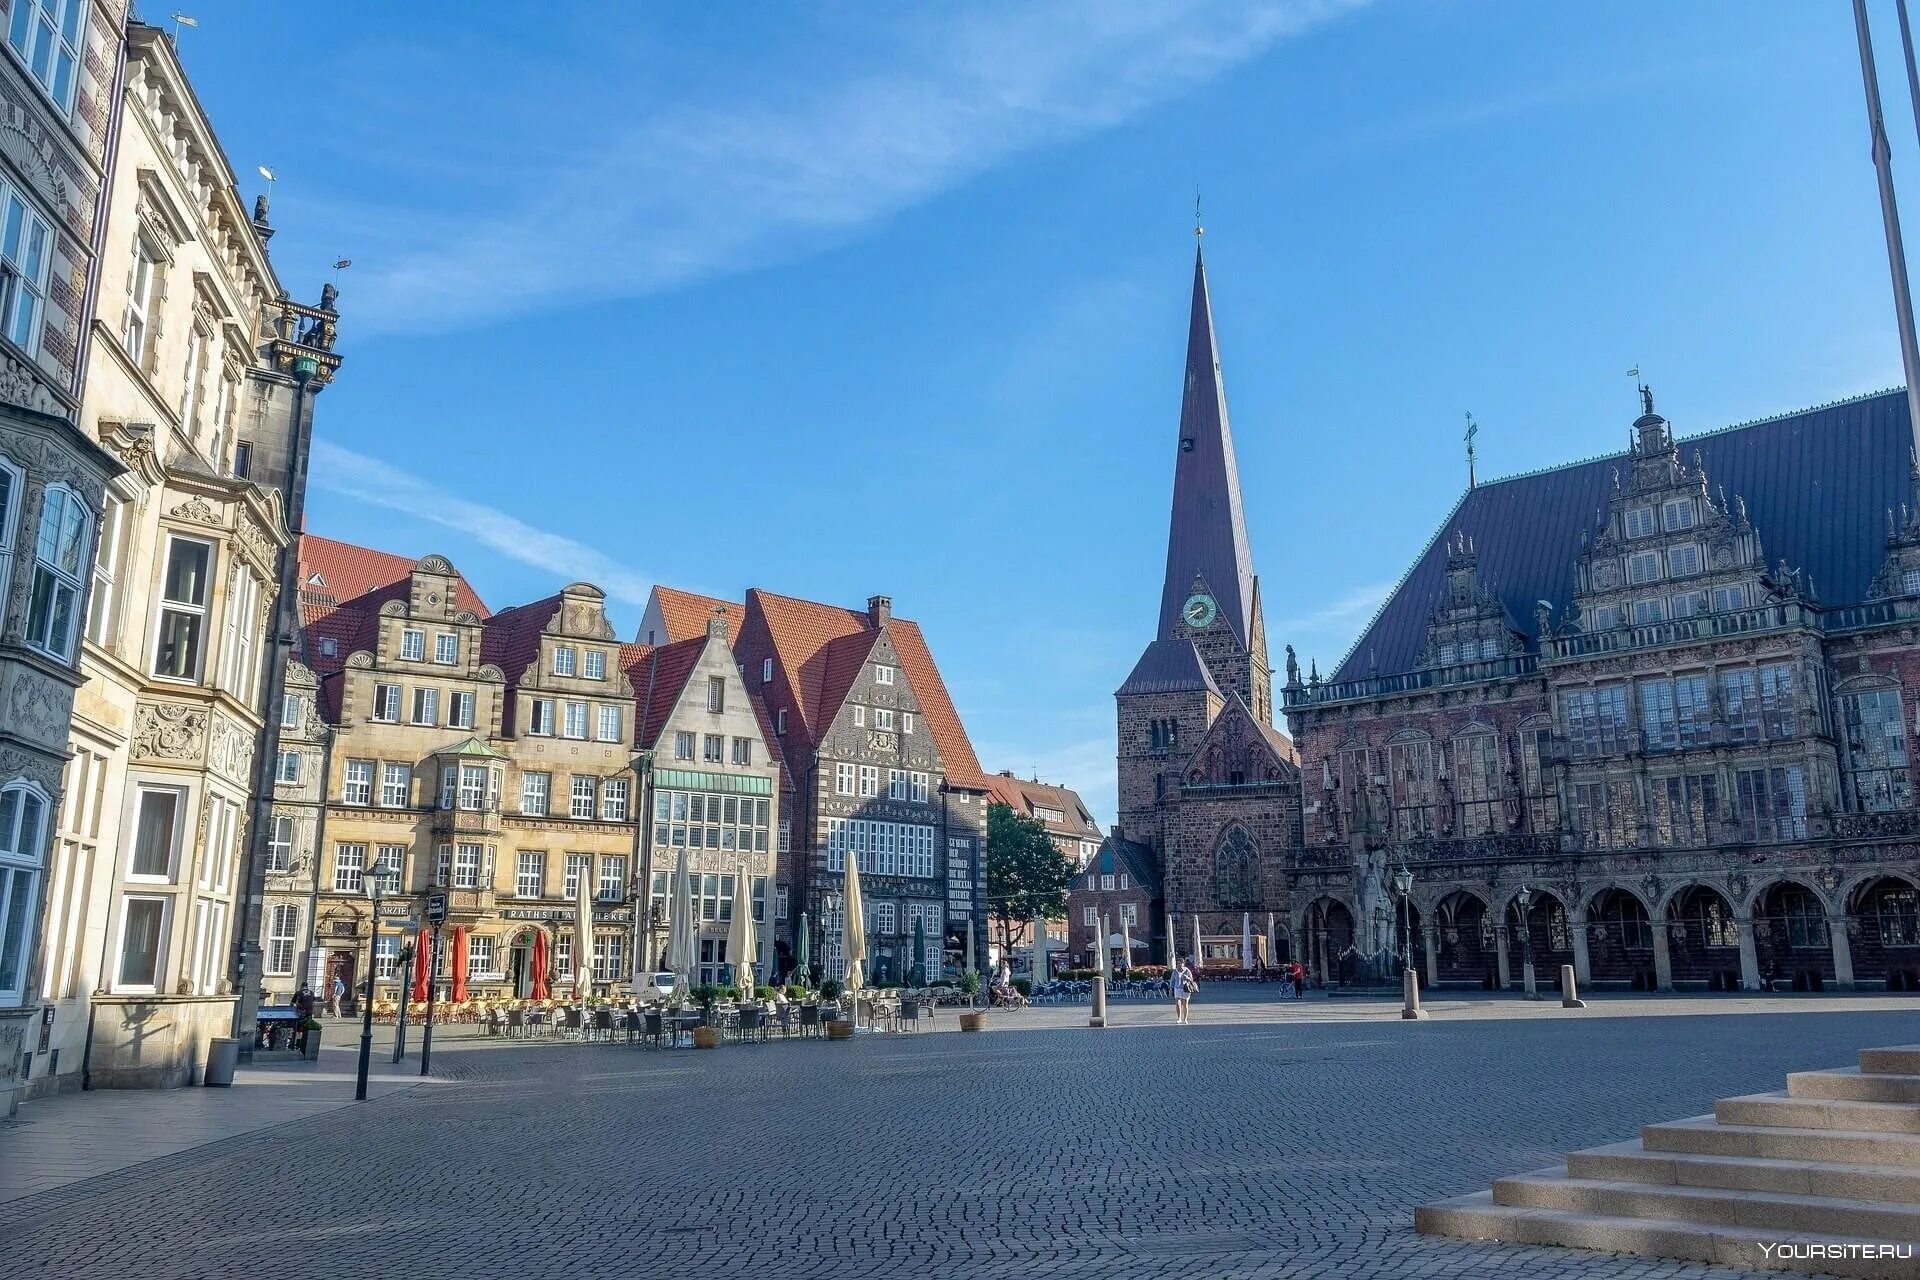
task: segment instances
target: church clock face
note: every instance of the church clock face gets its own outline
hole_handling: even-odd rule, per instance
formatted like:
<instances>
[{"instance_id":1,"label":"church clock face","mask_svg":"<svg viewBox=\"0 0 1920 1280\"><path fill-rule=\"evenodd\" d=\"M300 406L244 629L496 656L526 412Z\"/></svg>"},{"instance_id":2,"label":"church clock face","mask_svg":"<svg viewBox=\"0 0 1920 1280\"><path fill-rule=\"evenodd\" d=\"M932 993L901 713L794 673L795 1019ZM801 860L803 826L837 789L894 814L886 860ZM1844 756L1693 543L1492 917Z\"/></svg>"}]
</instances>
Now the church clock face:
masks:
<instances>
[{"instance_id":1,"label":"church clock face","mask_svg":"<svg viewBox=\"0 0 1920 1280\"><path fill-rule=\"evenodd\" d=\"M1182 617L1189 626L1197 630L1204 629L1212 623L1217 615L1217 604L1207 593L1197 591L1187 599L1182 609Z\"/></svg>"}]
</instances>

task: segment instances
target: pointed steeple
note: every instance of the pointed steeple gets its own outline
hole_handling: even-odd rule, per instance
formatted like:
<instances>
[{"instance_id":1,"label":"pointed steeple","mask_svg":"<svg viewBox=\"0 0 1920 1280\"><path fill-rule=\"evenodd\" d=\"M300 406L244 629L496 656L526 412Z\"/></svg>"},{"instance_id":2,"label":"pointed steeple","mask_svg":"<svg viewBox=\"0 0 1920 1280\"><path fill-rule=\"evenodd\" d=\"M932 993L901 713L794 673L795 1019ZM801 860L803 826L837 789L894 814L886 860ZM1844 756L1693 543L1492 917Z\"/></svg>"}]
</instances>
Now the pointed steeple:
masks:
<instances>
[{"instance_id":1,"label":"pointed steeple","mask_svg":"<svg viewBox=\"0 0 1920 1280\"><path fill-rule=\"evenodd\" d=\"M1182 622L1182 609L1198 578L1212 595L1219 612L1245 646L1249 645L1254 599L1254 576L1212 316L1203 254L1197 248L1174 487L1159 630L1162 639L1173 635Z\"/></svg>"}]
</instances>

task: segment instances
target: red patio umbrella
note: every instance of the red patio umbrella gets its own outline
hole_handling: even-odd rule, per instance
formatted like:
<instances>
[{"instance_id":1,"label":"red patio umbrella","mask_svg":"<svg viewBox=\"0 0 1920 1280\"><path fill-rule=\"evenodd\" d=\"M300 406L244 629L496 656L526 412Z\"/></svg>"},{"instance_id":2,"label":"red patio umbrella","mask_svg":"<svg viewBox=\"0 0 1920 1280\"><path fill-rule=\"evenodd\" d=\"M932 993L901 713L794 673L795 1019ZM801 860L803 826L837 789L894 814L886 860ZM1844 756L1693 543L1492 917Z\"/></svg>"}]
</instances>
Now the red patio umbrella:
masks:
<instances>
[{"instance_id":1,"label":"red patio umbrella","mask_svg":"<svg viewBox=\"0 0 1920 1280\"><path fill-rule=\"evenodd\" d=\"M465 926L455 927L453 936L452 957L451 999L455 1003L462 1003L468 998L467 985L468 952L467 933Z\"/></svg>"},{"instance_id":2,"label":"red patio umbrella","mask_svg":"<svg viewBox=\"0 0 1920 1280\"><path fill-rule=\"evenodd\" d=\"M535 930L532 949L531 964L532 968L531 999L538 1001L544 1001L550 998L548 983L548 962L546 933L544 929Z\"/></svg>"},{"instance_id":3,"label":"red patio umbrella","mask_svg":"<svg viewBox=\"0 0 1920 1280\"><path fill-rule=\"evenodd\" d=\"M428 968L431 949L430 934L424 931L416 935L414 947L411 1000L424 1002L428 997L429 985Z\"/></svg>"}]
</instances>

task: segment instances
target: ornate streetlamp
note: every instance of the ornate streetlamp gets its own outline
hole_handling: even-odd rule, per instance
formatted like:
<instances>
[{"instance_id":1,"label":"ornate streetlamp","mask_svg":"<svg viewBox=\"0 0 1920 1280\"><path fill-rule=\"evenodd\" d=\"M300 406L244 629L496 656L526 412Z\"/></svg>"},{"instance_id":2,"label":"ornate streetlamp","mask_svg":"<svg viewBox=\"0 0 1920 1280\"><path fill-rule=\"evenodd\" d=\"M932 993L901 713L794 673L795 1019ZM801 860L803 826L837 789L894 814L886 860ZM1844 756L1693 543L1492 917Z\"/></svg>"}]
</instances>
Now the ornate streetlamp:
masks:
<instances>
[{"instance_id":1,"label":"ornate streetlamp","mask_svg":"<svg viewBox=\"0 0 1920 1280\"><path fill-rule=\"evenodd\" d=\"M1519 889L1515 900L1519 908L1519 936L1523 954L1523 981L1526 999L1538 999L1536 977L1530 943L1530 907L1532 896L1530 888L1524 885Z\"/></svg>"}]
</instances>

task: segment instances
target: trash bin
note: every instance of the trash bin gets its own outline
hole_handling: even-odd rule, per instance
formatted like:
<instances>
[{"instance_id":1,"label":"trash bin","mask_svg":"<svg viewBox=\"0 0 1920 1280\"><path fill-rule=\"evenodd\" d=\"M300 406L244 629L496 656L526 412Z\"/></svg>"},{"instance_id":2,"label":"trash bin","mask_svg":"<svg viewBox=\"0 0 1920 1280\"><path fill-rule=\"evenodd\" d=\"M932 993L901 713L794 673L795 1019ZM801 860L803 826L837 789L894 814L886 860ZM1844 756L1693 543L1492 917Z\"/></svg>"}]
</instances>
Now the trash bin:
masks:
<instances>
[{"instance_id":1,"label":"trash bin","mask_svg":"<svg viewBox=\"0 0 1920 1280\"><path fill-rule=\"evenodd\" d=\"M240 1050L243 1043L242 1039L230 1037L213 1037L210 1042L203 1083L207 1087L226 1087L232 1084Z\"/></svg>"}]
</instances>

